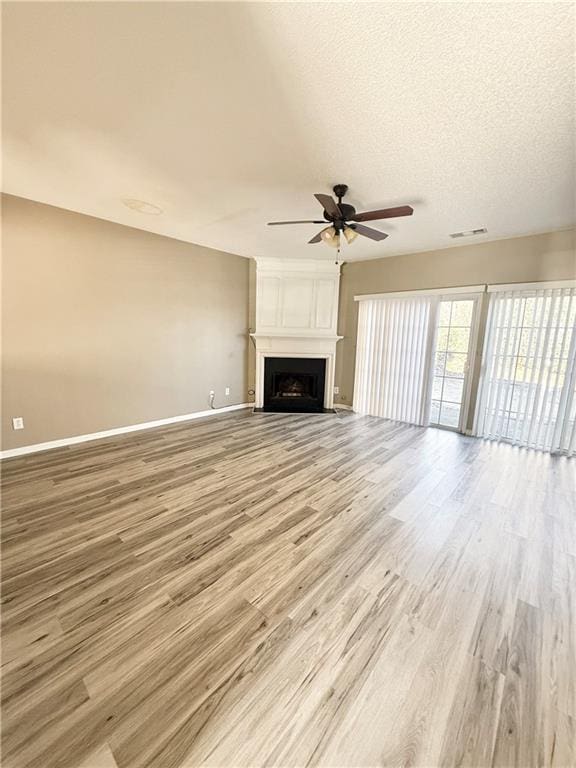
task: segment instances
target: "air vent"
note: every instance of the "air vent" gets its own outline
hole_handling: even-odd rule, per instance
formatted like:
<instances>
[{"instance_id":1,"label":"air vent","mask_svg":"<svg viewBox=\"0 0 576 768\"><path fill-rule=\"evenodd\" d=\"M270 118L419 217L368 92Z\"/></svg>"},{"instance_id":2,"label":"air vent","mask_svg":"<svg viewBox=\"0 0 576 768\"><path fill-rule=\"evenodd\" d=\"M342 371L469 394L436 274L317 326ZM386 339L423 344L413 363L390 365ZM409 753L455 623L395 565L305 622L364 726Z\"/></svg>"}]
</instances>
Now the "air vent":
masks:
<instances>
[{"instance_id":1,"label":"air vent","mask_svg":"<svg viewBox=\"0 0 576 768\"><path fill-rule=\"evenodd\" d=\"M458 238L474 236L486 233L488 229L484 228L480 228L467 231L463 231L454 233L450 233L450 238Z\"/></svg>"}]
</instances>

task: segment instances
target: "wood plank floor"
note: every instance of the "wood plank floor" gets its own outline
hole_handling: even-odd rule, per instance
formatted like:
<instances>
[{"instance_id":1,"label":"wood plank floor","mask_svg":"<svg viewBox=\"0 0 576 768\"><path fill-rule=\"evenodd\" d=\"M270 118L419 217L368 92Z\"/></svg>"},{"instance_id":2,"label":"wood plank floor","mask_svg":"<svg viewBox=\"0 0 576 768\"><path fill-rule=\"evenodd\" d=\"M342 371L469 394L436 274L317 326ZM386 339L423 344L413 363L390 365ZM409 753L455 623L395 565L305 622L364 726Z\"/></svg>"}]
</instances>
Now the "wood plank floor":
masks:
<instances>
[{"instance_id":1,"label":"wood plank floor","mask_svg":"<svg viewBox=\"0 0 576 768\"><path fill-rule=\"evenodd\" d=\"M574 463L567 459L352 414L313 416L260 414L245 411L12 460L3 464L3 767L8 768L152 768L271 766L576 766L576 528Z\"/></svg>"}]
</instances>

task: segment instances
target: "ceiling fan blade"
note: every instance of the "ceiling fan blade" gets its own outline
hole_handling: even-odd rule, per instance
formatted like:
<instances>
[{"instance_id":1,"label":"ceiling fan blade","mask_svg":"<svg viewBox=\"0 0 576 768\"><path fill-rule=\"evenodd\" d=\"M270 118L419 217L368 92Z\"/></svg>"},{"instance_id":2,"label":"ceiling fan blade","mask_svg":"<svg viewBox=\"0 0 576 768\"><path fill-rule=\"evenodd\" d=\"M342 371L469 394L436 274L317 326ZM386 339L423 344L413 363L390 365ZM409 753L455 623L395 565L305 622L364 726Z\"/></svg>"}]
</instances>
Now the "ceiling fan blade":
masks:
<instances>
[{"instance_id":1,"label":"ceiling fan blade","mask_svg":"<svg viewBox=\"0 0 576 768\"><path fill-rule=\"evenodd\" d=\"M321 235L324 230L321 230L321 232L317 233L312 239L308 241L308 245L309 244L317 243L321 241Z\"/></svg>"},{"instance_id":2,"label":"ceiling fan blade","mask_svg":"<svg viewBox=\"0 0 576 768\"><path fill-rule=\"evenodd\" d=\"M307 223L324 224L325 222L321 220L299 220L295 221L286 221L268 222L268 225L275 225L296 224Z\"/></svg>"},{"instance_id":3,"label":"ceiling fan blade","mask_svg":"<svg viewBox=\"0 0 576 768\"><path fill-rule=\"evenodd\" d=\"M379 231L362 225L358 224L351 227L355 231L360 235L362 235L376 241L381 241L388 237L388 234Z\"/></svg>"},{"instance_id":4,"label":"ceiling fan blade","mask_svg":"<svg viewBox=\"0 0 576 768\"><path fill-rule=\"evenodd\" d=\"M402 206L355 214L351 219L354 221L367 221L390 218L408 216L413 215L413 207L405 205L407 206Z\"/></svg>"},{"instance_id":5,"label":"ceiling fan blade","mask_svg":"<svg viewBox=\"0 0 576 768\"><path fill-rule=\"evenodd\" d=\"M337 204L334 200L330 195L322 194L314 194L315 198L320 202L326 212L330 217L338 219L342 217L341 212Z\"/></svg>"}]
</instances>

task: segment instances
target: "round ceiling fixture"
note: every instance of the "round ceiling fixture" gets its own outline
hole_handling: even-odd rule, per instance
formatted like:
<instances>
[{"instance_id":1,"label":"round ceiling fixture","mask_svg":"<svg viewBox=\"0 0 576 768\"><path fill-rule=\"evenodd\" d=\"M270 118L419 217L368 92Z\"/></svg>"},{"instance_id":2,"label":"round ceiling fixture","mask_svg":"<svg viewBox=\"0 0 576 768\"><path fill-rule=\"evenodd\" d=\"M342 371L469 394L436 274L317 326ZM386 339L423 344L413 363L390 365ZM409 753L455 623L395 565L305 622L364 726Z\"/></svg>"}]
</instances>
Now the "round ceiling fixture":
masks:
<instances>
[{"instance_id":1,"label":"round ceiling fixture","mask_svg":"<svg viewBox=\"0 0 576 768\"><path fill-rule=\"evenodd\" d=\"M122 200L123 204L130 209L142 214L153 215L159 215L163 213L163 211L160 207L148 202L136 199L127 198Z\"/></svg>"}]
</instances>

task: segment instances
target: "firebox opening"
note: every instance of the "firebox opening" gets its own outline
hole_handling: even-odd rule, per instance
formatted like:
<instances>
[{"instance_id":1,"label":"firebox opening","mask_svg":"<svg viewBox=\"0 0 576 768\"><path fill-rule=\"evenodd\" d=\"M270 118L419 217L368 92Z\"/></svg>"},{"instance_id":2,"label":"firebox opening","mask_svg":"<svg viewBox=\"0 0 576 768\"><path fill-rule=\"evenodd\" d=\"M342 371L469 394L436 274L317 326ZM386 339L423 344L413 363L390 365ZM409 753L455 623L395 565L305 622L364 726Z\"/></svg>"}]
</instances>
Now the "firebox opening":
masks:
<instances>
[{"instance_id":1,"label":"firebox opening","mask_svg":"<svg viewBox=\"0 0 576 768\"><path fill-rule=\"evenodd\" d=\"M325 371L326 361L322 358L265 358L264 392L264 411L323 412L324 406Z\"/></svg>"}]
</instances>

